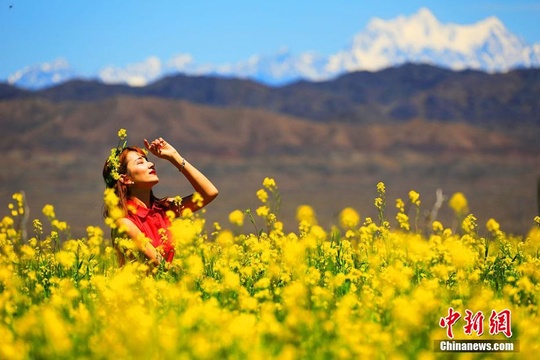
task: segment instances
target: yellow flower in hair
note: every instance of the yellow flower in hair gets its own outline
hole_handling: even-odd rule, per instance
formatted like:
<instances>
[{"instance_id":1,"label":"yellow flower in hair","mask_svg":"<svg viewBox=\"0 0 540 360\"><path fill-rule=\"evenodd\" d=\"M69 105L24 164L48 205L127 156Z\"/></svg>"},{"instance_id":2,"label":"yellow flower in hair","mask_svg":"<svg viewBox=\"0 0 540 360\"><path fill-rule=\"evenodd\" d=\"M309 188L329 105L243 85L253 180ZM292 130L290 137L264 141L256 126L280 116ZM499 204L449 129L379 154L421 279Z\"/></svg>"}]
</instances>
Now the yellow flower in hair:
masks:
<instances>
[{"instance_id":1,"label":"yellow flower in hair","mask_svg":"<svg viewBox=\"0 0 540 360\"><path fill-rule=\"evenodd\" d=\"M118 138L119 136L120 140L124 140L127 136L127 133L126 129L122 128L118 131Z\"/></svg>"},{"instance_id":2,"label":"yellow flower in hair","mask_svg":"<svg viewBox=\"0 0 540 360\"><path fill-rule=\"evenodd\" d=\"M108 167L110 168L110 172L108 177L105 179L107 187L113 187L116 182L120 177L119 170L120 166L120 162L119 157L121 153L127 145L127 140L125 140L127 136L127 131L123 128L118 131L119 142L117 147L111 149L110 154L107 160Z\"/></svg>"}]
</instances>

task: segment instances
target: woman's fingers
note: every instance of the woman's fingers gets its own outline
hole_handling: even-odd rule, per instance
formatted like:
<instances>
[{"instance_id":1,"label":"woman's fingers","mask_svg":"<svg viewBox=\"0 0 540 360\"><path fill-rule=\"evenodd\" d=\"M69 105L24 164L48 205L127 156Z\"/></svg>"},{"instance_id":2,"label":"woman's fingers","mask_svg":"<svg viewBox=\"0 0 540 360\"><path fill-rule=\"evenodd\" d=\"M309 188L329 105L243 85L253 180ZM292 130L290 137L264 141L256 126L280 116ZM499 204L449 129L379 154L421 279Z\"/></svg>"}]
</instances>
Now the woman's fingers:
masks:
<instances>
[{"instance_id":1,"label":"woman's fingers","mask_svg":"<svg viewBox=\"0 0 540 360\"><path fill-rule=\"evenodd\" d=\"M144 139L144 144L147 149L150 150L150 144L147 139Z\"/></svg>"},{"instance_id":2,"label":"woman's fingers","mask_svg":"<svg viewBox=\"0 0 540 360\"><path fill-rule=\"evenodd\" d=\"M164 139L160 137L150 142L146 139L144 139L144 143L145 147L155 155L157 156L162 155L162 150L170 151L168 149L164 149L165 147L170 146Z\"/></svg>"}]
</instances>

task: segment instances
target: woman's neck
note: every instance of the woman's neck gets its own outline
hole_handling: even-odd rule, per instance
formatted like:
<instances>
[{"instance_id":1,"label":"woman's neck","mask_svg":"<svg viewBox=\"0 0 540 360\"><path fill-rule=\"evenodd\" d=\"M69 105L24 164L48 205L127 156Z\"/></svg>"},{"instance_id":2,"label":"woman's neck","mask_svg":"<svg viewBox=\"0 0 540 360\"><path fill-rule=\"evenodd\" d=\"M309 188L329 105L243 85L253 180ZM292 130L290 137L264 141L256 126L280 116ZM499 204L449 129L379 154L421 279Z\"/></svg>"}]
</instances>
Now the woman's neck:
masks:
<instances>
[{"instance_id":1,"label":"woman's neck","mask_svg":"<svg viewBox=\"0 0 540 360\"><path fill-rule=\"evenodd\" d=\"M130 192L129 198L137 202L141 205L143 205L150 209L151 206L151 192L150 190L142 189L134 189L132 188Z\"/></svg>"}]
</instances>

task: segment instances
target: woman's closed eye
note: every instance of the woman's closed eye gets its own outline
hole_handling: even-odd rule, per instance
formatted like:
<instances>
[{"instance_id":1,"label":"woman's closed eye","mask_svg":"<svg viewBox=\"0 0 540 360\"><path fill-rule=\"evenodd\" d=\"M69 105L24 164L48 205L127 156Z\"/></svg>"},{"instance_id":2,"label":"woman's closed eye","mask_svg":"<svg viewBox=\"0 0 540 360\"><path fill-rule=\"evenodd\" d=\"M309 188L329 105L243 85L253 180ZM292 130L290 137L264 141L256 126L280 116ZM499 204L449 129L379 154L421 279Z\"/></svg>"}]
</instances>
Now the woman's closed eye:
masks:
<instances>
[{"instance_id":1,"label":"woman's closed eye","mask_svg":"<svg viewBox=\"0 0 540 360\"><path fill-rule=\"evenodd\" d=\"M140 156L142 157L137 158L135 163L138 165L141 165L147 162L148 162L147 158Z\"/></svg>"}]
</instances>

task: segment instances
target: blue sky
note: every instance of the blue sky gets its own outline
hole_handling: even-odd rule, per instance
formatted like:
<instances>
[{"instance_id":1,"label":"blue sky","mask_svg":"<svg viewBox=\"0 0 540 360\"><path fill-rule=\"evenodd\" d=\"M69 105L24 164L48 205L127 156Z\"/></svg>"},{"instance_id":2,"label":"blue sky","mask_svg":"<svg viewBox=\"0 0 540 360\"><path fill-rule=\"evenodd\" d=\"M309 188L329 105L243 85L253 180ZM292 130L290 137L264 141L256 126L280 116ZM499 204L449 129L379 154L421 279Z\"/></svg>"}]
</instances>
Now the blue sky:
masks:
<instances>
[{"instance_id":1,"label":"blue sky","mask_svg":"<svg viewBox=\"0 0 540 360\"><path fill-rule=\"evenodd\" d=\"M232 0L226 1L204 0L0 0L0 82L22 68L63 58L78 72L84 75L94 74L106 66L124 66L142 61L153 55L165 61L179 54L189 54L199 63L221 64L242 61L255 54L272 54L285 47L296 54L310 50L323 55L334 53L345 47L355 34L363 30L371 18L391 19L401 15L410 15L427 6L442 23L472 24L493 15L499 18L508 29L529 43L540 43L540 0L473 1L469 0L437 1L391 0Z\"/></svg>"}]
</instances>

